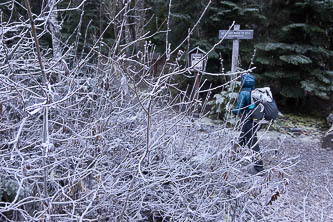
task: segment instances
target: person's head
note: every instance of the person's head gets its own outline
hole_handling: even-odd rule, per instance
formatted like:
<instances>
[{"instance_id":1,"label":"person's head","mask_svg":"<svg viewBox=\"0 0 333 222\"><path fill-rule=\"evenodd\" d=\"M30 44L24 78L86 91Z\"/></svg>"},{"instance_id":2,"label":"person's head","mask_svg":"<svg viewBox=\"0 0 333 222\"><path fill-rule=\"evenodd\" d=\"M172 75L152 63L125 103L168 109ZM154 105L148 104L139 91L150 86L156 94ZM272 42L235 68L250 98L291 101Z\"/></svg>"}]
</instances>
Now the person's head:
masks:
<instances>
[{"instance_id":1,"label":"person's head","mask_svg":"<svg viewBox=\"0 0 333 222\"><path fill-rule=\"evenodd\" d=\"M246 73L242 75L241 80L242 88L247 88L254 89L255 87L255 78L252 74Z\"/></svg>"}]
</instances>

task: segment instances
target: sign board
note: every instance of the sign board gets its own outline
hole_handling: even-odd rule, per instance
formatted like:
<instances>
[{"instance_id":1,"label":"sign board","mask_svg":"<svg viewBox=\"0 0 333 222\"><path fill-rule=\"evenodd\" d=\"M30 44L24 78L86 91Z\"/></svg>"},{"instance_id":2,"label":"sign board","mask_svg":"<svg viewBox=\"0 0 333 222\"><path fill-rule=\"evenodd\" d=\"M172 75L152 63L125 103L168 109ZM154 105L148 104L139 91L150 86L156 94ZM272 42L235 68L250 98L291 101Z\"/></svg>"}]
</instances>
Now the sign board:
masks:
<instances>
[{"instance_id":1,"label":"sign board","mask_svg":"<svg viewBox=\"0 0 333 222\"><path fill-rule=\"evenodd\" d=\"M229 33L228 30L219 30L219 39L221 39L226 35L225 39L253 39L253 30L230 30ZM227 31L228 33L227 35L226 36Z\"/></svg>"},{"instance_id":2,"label":"sign board","mask_svg":"<svg viewBox=\"0 0 333 222\"><path fill-rule=\"evenodd\" d=\"M253 30L241 30L239 24L235 24L234 26L234 30L219 30L219 39L223 39L225 35L225 39L232 39L233 41L232 56L232 60L231 71L232 73L236 72L236 69L238 65L239 47L239 40L242 39L253 39ZM233 79L236 76L232 76Z\"/></svg>"},{"instance_id":3,"label":"sign board","mask_svg":"<svg viewBox=\"0 0 333 222\"><path fill-rule=\"evenodd\" d=\"M193 66L193 69L202 71L204 69L204 65L203 58L204 54L200 53L194 53L192 54L191 55L191 66Z\"/></svg>"},{"instance_id":4,"label":"sign board","mask_svg":"<svg viewBox=\"0 0 333 222\"><path fill-rule=\"evenodd\" d=\"M204 71L206 67L207 59L207 57L205 57L206 53L198 47L197 47L193 49L188 53L189 59L189 66L193 68L193 70L202 71Z\"/></svg>"}]
</instances>

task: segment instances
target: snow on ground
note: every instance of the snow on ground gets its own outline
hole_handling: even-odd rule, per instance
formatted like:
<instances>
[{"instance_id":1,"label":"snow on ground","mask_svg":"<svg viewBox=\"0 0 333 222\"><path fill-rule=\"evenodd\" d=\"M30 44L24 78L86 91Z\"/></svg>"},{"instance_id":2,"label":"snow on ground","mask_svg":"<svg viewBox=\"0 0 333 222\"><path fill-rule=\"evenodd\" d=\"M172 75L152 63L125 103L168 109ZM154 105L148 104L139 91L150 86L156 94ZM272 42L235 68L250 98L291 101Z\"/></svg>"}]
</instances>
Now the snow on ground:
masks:
<instances>
[{"instance_id":1,"label":"snow on ground","mask_svg":"<svg viewBox=\"0 0 333 222\"><path fill-rule=\"evenodd\" d=\"M283 208L279 210L278 215L282 218L276 221L321 221L326 222L333 221L333 149L325 149L321 148L321 139L322 133L312 129L305 134L295 135L288 133L283 133L276 131L266 131L262 128L258 133L258 137L261 138L260 142L260 146L264 156L265 168L268 169L276 156L280 156L289 157L294 160L295 164L289 169L287 177L289 181L287 188L288 192L279 196L276 201L284 201L289 204L284 204ZM205 119L200 121L201 128L210 129L202 132L213 132L219 129L219 125L215 124L213 120Z\"/></svg>"}]
</instances>

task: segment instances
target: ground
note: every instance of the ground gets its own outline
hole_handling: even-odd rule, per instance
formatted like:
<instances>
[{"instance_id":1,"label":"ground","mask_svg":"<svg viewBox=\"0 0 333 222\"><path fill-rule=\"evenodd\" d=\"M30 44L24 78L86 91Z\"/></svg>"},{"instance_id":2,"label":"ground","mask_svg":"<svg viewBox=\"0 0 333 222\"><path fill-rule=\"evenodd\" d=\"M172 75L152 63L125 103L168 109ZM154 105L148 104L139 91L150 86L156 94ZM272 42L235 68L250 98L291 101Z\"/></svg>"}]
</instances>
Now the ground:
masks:
<instances>
[{"instance_id":1,"label":"ground","mask_svg":"<svg viewBox=\"0 0 333 222\"><path fill-rule=\"evenodd\" d=\"M327 129L324 120L315 118L299 118L298 116L290 115L276 121L269 131L261 129L257 136L260 138L260 146L265 156L265 168L269 170L272 152L265 151L273 148L282 156L289 157L294 160L295 164L290 167L286 176L289 181L286 193L280 195L277 200L284 198L288 204L278 211L278 221L312 221L333 222L333 149L325 149L321 148L321 139Z\"/></svg>"},{"instance_id":2,"label":"ground","mask_svg":"<svg viewBox=\"0 0 333 222\"><path fill-rule=\"evenodd\" d=\"M315 136L301 134L301 135L294 137L278 132L268 132L267 136L262 139L262 147L265 144L276 144L276 139L279 138L284 140L280 149L280 152L284 152L288 156L297 158L297 163L290 170L290 174L288 178L290 182L288 186L288 196L290 204L284 208L280 215L290 219L289 221L333 221L333 150L322 149L320 143L321 137L320 133L313 135Z\"/></svg>"}]
</instances>

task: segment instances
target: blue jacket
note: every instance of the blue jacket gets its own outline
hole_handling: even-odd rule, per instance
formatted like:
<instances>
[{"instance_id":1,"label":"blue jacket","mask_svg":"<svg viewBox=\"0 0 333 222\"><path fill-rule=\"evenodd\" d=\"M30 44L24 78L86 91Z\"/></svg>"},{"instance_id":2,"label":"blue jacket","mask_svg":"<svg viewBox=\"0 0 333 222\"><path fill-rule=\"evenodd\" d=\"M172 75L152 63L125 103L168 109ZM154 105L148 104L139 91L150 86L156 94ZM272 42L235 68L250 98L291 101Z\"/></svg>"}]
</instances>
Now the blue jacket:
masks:
<instances>
[{"instance_id":1,"label":"blue jacket","mask_svg":"<svg viewBox=\"0 0 333 222\"><path fill-rule=\"evenodd\" d=\"M254 105L251 105L251 91L254 89L255 85L255 79L253 75L249 74L244 74L241 78L241 82L242 86L241 91L237 100L237 104L236 105L232 111L235 115L244 114L246 114L249 110L254 108Z\"/></svg>"}]
</instances>

